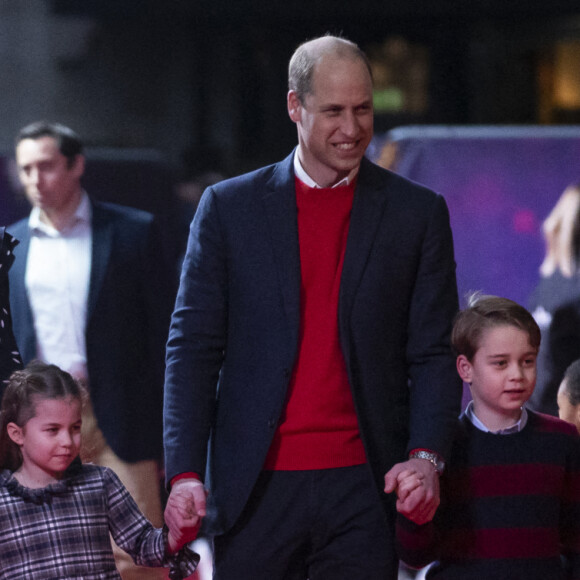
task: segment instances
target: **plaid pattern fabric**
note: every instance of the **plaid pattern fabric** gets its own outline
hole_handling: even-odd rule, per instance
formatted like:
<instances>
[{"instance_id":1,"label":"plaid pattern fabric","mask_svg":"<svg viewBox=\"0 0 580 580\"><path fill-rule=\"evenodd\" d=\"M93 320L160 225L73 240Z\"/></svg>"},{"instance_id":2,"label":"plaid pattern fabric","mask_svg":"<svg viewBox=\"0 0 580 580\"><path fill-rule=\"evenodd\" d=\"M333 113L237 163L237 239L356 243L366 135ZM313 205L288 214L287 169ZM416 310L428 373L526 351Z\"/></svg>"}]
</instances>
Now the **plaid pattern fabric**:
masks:
<instances>
[{"instance_id":1,"label":"plaid pattern fabric","mask_svg":"<svg viewBox=\"0 0 580 580\"><path fill-rule=\"evenodd\" d=\"M165 554L166 530L154 528L141 513L133 499L112 470L92 465L78 465L71 466L72 474L61 481L42 489L29 489L20 485L8 470L4 470L0 477L0 579L21 580L64 579L102 580L121 579L116 569L109 536L109 531L117 544L131 555L137 564L151 567L180 565L190 574L195 570L199 556L187 550L186 566L183 565L184 555L180 552L179 557L167 558Z\"/></svg>"}]
</instances>

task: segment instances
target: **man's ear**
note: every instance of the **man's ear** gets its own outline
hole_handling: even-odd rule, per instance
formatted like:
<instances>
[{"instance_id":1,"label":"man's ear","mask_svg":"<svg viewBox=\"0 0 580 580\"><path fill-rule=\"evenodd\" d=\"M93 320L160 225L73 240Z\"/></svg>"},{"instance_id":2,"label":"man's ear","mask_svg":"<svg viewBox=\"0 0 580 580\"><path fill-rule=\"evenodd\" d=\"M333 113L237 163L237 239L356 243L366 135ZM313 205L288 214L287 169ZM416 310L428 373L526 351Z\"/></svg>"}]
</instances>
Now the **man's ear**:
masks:
<instances>
[{"instance_id":1,"label":"man's ear","mask_svg":"<svg viewBox=\"0 0 580 580\"><path fill-rule=\"evenodd\" d=\"M84 173L85 169L85 157L81 154L77 154L71 165L71 170L74 171L76 178L80 179Z\"/></svg>"},{"instance_id":2,"label":"man's ear","mask_svg":"<svg viewBox=\"0 0 580 580\"><path fill-rule=\"evenodd\" d=\"M462 380L466 383L472 383L472 366L470 362L465 355L459 355L456 361L456 365L458 373Z\"/></svg>"},{"instance_id":3,"label":"man's ear","mask_svg":"<svg viewBox=\"0 0 580 580\"><path fill-rule=\"evenodd\" d=\"M11 440L19 446L23 444L23 432L22 428L17 425L13 422L7 423L7 433Z\"/></svg>"},{"instance_id":4,"label":"man's ear","mask_svg":"<svg viewBox=\"0 0 580 580\"><path fill-rule=\"evenodd\" d=\"M293 122L298 123L301 119L301 109L302 105L295 90L289 90L287 97L287 103L288 113L290 118Z\"/></svg>"}]
</instances>

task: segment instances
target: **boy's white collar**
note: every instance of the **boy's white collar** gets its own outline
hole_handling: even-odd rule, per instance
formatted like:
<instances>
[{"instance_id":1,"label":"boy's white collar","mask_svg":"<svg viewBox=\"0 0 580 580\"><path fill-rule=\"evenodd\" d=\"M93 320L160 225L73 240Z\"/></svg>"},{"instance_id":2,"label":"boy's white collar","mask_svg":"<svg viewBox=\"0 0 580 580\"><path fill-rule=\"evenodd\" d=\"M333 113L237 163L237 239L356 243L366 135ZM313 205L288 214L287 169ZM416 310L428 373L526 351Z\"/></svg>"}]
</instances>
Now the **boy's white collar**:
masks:
<instances>
[{"instance_id":1,"label":"boy's white collar","mask_svg":"<svg viewBox=\"0 0 580 580\"><path fill-rule=\"evenodd\" d=\"M465 411L467 417L476 428L484 432L503 435L506 435L519 432L525 427L528 419L528 414L526 409L522 406L520 418L514 425L495 431L491 431L475 414L473 407L473 401L470 401Z\"/></svg>"}]
</instances>

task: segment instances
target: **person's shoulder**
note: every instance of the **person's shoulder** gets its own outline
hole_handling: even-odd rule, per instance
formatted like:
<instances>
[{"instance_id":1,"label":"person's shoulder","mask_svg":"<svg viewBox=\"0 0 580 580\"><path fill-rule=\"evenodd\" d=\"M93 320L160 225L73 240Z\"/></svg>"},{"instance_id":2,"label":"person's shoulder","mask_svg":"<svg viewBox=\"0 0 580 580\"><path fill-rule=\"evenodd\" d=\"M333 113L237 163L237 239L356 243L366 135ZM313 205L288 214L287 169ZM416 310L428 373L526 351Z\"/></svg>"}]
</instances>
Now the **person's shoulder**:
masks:
<instances>
[{"instance_id":1,"label":"person's shoulder","mask_svg":"<svg viewBox=\"0 0 580 580\"><path fill-rule=\"evenodd\" d=\"M0 489L5 487L8 482L11 478L12 477L12 473L10 470L6 469L1 469L0 472Z\"/></svg>"},{"instance_id":2,"label":"person's shoulder","mask_svg":"<svg viewBox=\"0 0 580 580\"><path fill-rule=\"evenodd\" d=\"M78 480L83 482L84 485L95 485L102 488L104 486L112 485L116 487L120 485L120 480L118 476L111 468L90 463L82 463L76 474L78 476Z\"/></svg>"},{"instance_id":3,"label":"person's shoulder","mask_svg":"<svg viewBox=\"0 0 580 580\"><path fill-rule=\"evenodd\" d=\"M153 214L144 210L114 203L95 200L92 200L93 214L93 218L100 217L104 219L123 223L150 224L154 218Z\"/></svg>"},{"instance_id":4,"label":"person's shoulder","mask_svg":"<svg viewBox=\"0 0 580 580\"><path fill-rule=\"evenodd\" d=\"M255 194L260 195L268 189L275 189L286 186L293 183L294 176L293 161L294 151L284 159L275 163L272 163L227 179L217 182L207 188L219 197L225 197L242 195L244 196Z\"/></svg>"},{"instance_id":5,"label":"person's shoulder","mask_svg":"<svg viewBox=\"0 0 580 580\"><path fill-rule=\"evenodd\" d=\"M255 187L257 183L267 183L280 169L280 163L276 163L261 167L251 171L240 174L240 175L223 180L211 186L212 189L219 193L227 194L233 191L246 189Z\"/></svg>"},{"instance_id":6,"label":"person's shoulder","mask_svg":"<svg viewBox=\"0 0 580 580\"><path fill-rule=\"evenodd\" d=\"M454 446L459 447L465 446L466 444L473 436L478 434L478 430L475 428L465 412L464 410L456 421L453 438Z\"/></svg>"},{"instance_id":7,"label":"person's shoulder","mask_svg":"<svg viewBox=\"0 0 580 580\"><path fill-rule=\"evenodd\" d=\"M547 276L540 276L530 295L529 304L531 310L540 306L549 313L552 313L564 305L577 309L580 294L578 288L579 288L580 274L577 273L570 277L565 276L558 270Z\"/></svg>"},{"instance_id":8,"label":"person's shoulder","mask_svg":"<svg viewBox=\"0 0 580 580\"><path fill-rule=\"evenodd\" d=\"M73 468L75 469L69 468L72 476L79 476L84 479L89 479L93 478L102 479L105 473L109 468L101 466L91 463L80 463Z\"/></svg>"},{"instance_id":9,"label":"person's shoulder","mask_svg":"<svg viewBox=\"0 0 580 580\"><path fill-rule=\"evenodd\" d=\"M360 169L356 192L363 197L382 196L389 206L388 216L398 216L399 222L407 224L428 224L434 215L438 220L442 219L448 221L448 211L445 199L441 194L409 179L377 165L364 157Z\"/></svg>"},{"instance_id":10,"label":"person's shoulder","mask_svg":"<svg viewBox=\"0 0 580 580\"><path fill-rule=\"evenodd\" d=\"M575 426L554 416L534 411L528 409L530 427L539 433L552 434L559 434L572 437L576 440L579 436L578 432Z\"/></svg>"},{"instance_id":11,"label":"person's shoulder","mask_svg":"<svg viewBox=\"0 0 580 580\"><path fill-rule=\"evenodd\" d=\"M466 461L468 457L472 456L476 449L478 454L483 453L483 454L492 453L497 441L496 437L490 437L490 433L482 430L475 426L464 409L458 418L454 434L452 454L458 458L459 462Z\"/></svg>"},{"instance_id":12,"label":"person's shoulder","mask_svg":"<svg viewBox=\"0 0 580 580\"><path fill-rule=\"evenodd\" d=\"M8 226L6 226L5 231L9 234L18 239L22 238L22 234L28 230L29 215L26 217L21 219Z\"/></svg>"},{"instance_id":13,"label":"person's shoulder","mask_svg":"<svg viewBox=\"0 0 580 580\"><path fill-rule=\"evenodd\" d=\"M387 187L399 191L403 193L425 198L435 198L440 197L440 194L427 187L388 169L382 167L365 157L364 157L361 163L360 170L360 181L365 185L376 185L383 188Z\"/></svg>"}]
</instances>

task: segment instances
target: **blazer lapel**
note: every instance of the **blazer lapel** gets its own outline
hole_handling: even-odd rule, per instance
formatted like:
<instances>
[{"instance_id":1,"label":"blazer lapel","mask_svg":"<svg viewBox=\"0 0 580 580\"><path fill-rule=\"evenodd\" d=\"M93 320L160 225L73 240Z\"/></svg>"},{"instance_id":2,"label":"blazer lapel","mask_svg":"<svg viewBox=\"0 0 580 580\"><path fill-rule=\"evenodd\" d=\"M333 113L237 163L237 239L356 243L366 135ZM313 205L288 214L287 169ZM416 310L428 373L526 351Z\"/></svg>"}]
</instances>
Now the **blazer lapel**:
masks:
<instances>
[{"instance_id":1,"label":"blazer lapel","mask_svg":"<svg viewBox=\"0 0 580 580\"><path fill-rule=\"evenodd\" d=\"M279 279L280 288L283 296L284 307L294 342L298 340L298 336L300 317L300 284L301 280L296 201L292 153L289 157L275 166L274 173L266 184L266 189L263 196L263 202Z\"/></svg>"},{"instance_id":2,"label":"blazer lapel","mask_svg":"<svg viewBox=\"0 0 580 580\"><path fill-rule=\"evenodd\" d=\"M106 211L96 203L92 203L92 247L90 283L89 290L87 310L87 321L89 320L94 311L104 278L112 250L113 236L113 228L110 221L106 216Z\"/></svg>"},{"instance_id":3,"label":"blazer lapel","mask_svg":"<svg viewBox=\"0 0 580 580\"><path fill-rule=\"evenodd\" d=\"M355 192L341 280L339 303L339 319L342 320L350 313L356 292L365 269L377 232L382 220L388 197L377 182L373 178L372 164L367 160L363 158Z\"/></svg>"},{"instance_id":4,"label":"blazer lapel","mask_svg":"<svg viewBox=\"0 0 580 580\"><path fill-rule=\"evenodd\" d=\"M28 220L19 222L14 228L7 228L20 243L15 249L16 258L9 272L13 329L23 361L28 362L37 356L36 347L36 340L32 312L25 283L26 267L31 238L28 224Z\"/></svg>"}]
</instances>

